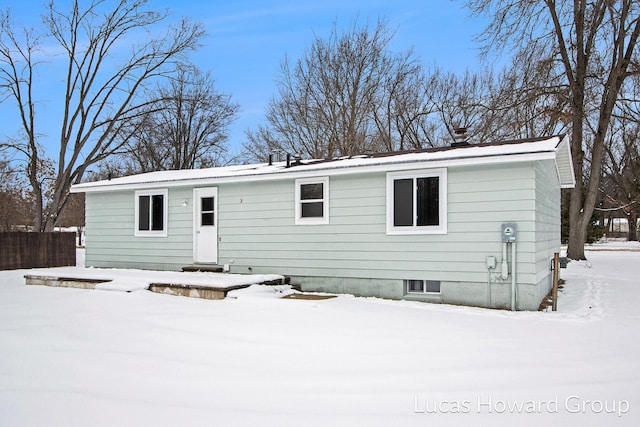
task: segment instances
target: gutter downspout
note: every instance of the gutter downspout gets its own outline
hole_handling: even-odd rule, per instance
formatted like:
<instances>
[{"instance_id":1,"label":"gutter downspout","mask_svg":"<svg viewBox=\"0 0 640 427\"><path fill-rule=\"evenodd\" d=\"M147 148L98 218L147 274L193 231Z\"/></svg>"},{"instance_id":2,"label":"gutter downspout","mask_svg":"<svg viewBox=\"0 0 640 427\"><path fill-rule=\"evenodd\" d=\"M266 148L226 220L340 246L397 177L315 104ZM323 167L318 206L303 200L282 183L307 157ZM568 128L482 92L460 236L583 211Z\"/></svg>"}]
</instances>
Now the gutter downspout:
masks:
<instances>
[{"instance_id":1,"label":"gutter downspout","mask_svg":"<svg viewBox=\"0 0 640 427\"><path fill-rule=\"evenodd\" d=\"M509 270L508 272L507 251L507 247L508 243L504 242L503 245L502 255L501 270L501 277L504 281L508 278Z\"/></svg>"},{"instance_id":2,"label":"gutter downspout","mask_svg":"<svg viewBox=\"0 0 640 427\"><path fill-rule=\"evenodd\" d=\"M488 274L487 280L488 288L488 303L487 307L490 308L491 308L492 297L491 294L491 272L492 268L490 267L487 268Z\"/></svg>"},{"instance_id":3,"label":"gutter downspout","mask_svg":"<svg viewBox=\"0 0 640 427\"><path fill-rule=\"evenodd\" d=\"M511 276L512 274L511 285L511 310L514 311L516 310L516 242L511 242L512 250L512 269Z\"/></svg>"}]
</instances>

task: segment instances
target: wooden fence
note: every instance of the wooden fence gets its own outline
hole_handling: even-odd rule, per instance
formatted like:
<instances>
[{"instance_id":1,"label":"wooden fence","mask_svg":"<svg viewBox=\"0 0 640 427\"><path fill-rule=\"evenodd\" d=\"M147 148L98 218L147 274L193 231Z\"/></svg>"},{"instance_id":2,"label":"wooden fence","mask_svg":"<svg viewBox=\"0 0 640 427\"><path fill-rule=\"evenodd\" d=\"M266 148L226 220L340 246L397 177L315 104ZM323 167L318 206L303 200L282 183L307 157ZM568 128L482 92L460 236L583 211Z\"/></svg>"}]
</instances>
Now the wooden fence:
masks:
<instances>
[{"instance_id":1,"label":"wooden fence","mask_svg":"<svg viewBox=\"0 0 640 427\"><path fill-rule=\"evenodd\" d=\"M66 266L76 266L76 234L59 232L45 233L23 232L0 232L0 270L7 270Z\"/></svg>"}]
</instances>

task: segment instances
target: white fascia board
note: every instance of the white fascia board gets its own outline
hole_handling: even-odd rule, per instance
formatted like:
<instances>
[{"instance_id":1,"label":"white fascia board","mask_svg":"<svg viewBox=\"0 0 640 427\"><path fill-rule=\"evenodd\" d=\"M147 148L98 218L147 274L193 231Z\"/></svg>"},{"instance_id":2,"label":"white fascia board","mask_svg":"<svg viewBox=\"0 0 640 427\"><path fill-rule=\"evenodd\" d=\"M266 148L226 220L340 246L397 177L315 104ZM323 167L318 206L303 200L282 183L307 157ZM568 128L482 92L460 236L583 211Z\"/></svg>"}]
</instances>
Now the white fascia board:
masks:
<instances>
[{"instance_id":1,"label":"white fascia board","mask_svg":"<svg viewBox=\"0 0 640 427\"><path fill-rule=\"evenodd\" d=\"M308 178L321 176L333 176L375 172L384 172L410 170L418 168L439 168L461 166L485 165L526 162L556 158L556 150L525 153L492 155L486 156L444 158L435 160L421 159L390 161L386 158L378 162L358 165L345 164L341 165L339 161L322 164L309 165L301 170L296 170L297 166L268 173L251 173L228 176L158 180L143 182L124 183L120 184L116 183L100 185L84 184L73 186L70 191L74 193L105 192L159 188L211 186L226 183L233 183L267 181L290 179Z\"/></svg>"}]
</instances>

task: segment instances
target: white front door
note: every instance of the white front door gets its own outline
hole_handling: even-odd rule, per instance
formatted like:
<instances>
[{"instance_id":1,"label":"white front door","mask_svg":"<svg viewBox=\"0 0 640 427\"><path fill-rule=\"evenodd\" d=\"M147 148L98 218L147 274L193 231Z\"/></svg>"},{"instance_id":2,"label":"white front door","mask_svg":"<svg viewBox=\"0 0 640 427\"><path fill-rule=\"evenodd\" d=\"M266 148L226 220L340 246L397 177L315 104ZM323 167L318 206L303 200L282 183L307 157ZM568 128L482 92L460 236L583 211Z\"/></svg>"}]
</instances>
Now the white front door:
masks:
<instances>
[{"instance_id":1,"label":"white front door","mask_svg":"<svg viewBox=\"0 0 640 427\"><path fill-rule=\"evenodd\" d=\"M218 238L217 231L218 214L217 209L217 201L218 189L214 187L212 188L197 188L193 190L194 216L194 263L217 263L217 242Z\"/></svg>"}]
</instances>

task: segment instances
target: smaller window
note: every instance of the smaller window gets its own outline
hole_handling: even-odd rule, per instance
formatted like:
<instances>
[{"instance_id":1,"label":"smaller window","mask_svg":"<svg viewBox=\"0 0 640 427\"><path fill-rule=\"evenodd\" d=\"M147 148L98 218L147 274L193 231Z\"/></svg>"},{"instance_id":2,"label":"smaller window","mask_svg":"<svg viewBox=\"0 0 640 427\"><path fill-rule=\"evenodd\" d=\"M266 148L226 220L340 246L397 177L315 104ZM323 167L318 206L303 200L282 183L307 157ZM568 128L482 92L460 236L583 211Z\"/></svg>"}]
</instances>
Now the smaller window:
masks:
<instances>
[{"instance_id":1,"label":"smaller window","mask_svg":"<svg viewBox=\"0 0 640 427\"><path fill-rule=\"evenodd\" d=\"M295 180L295 224L329 224L329 177L319 178L301 179Z\"/></svg>"},{"instance_id":2,"label":"smaller window","mask_svg":"<svg viewBox=\"0 0 640 427\"><path fill-rule=\"evenodd\" d=\"M134 235L138 237L154 236L159 237L167 237L167 214L168 190L151 190L149 191L135 191L135 218L136 222Z\"/></svg>"},{"instance_id":3,"label":"smaller window","mask_svg":"<svg viewBox=\"0 0 640 427\"><path fill-rule=\"evenodd\" d=\"M405 280L405 288L407 293L419 293L426 294L424 293L433 294L440 293L440 281L428 280Z\"/></svg>"}]
</instances>

